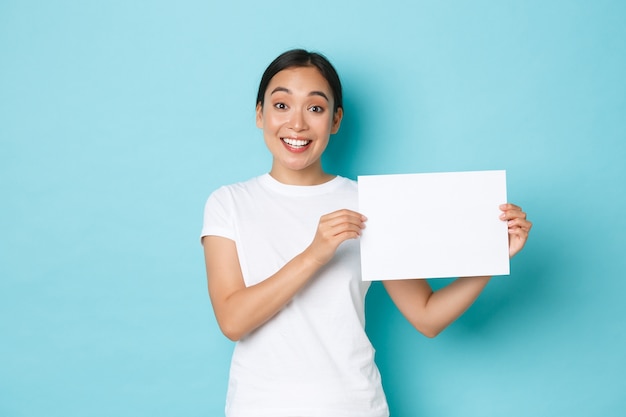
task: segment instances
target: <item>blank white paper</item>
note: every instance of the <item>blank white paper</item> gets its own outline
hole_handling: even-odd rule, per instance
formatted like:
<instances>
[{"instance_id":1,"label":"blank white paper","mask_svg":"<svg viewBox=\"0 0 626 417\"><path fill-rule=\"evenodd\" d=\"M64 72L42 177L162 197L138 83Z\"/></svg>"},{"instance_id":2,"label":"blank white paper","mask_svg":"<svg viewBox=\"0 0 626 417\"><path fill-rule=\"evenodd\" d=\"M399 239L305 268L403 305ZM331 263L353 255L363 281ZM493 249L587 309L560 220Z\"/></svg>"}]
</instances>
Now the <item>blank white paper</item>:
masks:
<instances>
[{"instance_id":1,"label":"blank white paper","mask_svg":"<svg viewBox=\"0 0 626 417\"><path fill-rule=\"evenodd\" d=\"M484 171L358 176L359 211L367 217L366 227L360 239L362 275L363 281L421 278L433 278L508 275L510 271L508 248L508 228L505 222L499 219L500 214L499 205L507 202L506 185L506 171Z\"/></svg>"}]
</instances>

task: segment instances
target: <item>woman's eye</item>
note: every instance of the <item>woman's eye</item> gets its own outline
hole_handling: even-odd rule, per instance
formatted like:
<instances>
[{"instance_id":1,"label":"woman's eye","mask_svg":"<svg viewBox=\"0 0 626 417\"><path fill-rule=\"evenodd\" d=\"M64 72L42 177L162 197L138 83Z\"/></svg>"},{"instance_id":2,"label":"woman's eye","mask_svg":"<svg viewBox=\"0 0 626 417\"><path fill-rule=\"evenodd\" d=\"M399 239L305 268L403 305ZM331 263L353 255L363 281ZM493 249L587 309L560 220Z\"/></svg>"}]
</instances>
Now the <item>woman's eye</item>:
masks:
<instances>
[{"instance_id":1,"label":"woman's eye","mask_svg":"<svg viewBox=\"0 0 626 417\"><path fill-rule=\"evenodd\" d=\"M274 107L278 109L283 110L287 108L287 106L283 103L279 103L281 102L274 104Z\"/></svg>"},{"instance_id":2,"label":"woman's eye","mask_svg":"<svg viewBox=\"0 0 626 417\"><path fill-rule=\"evenodd\" d=\"M310 107L310 111L315 112L316 112L320 113L324 111L323 107L315 105Z\"/></svg>"}]
</instances>

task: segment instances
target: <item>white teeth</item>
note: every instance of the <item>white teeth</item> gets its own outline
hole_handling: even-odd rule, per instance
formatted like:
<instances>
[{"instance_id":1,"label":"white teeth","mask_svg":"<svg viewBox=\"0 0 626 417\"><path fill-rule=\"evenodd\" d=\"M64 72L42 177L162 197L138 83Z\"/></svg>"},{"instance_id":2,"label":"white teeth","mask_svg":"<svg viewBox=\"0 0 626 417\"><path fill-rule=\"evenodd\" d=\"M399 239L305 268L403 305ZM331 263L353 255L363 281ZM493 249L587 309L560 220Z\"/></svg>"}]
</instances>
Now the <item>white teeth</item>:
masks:
<instances>
[{"instance_id":1,"label":"white teeth","mask_svg":"<svg viewBox=\"0 0 626 417\"><path fill-rule=\"evenodd\" d=\"M291 146L298 147L300 147L308 145L311 141L309 140L302 140L286 138L282 138L282 140L286 143Z\"/></svg>"}]
</instances>

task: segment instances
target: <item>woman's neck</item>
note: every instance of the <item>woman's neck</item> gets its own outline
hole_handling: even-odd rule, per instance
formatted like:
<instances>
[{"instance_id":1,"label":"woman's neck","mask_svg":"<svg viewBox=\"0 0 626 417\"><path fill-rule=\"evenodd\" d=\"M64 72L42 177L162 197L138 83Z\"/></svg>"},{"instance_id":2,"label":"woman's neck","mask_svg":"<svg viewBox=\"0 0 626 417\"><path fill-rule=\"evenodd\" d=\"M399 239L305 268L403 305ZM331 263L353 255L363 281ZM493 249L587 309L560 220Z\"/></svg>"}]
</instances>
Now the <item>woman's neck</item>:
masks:
<instances>
[{"instance_id":1,"label":"woman's neck","mask_svg":"<svg viewBox=\"0 0 626 417\"><path fill-rule=\"evenodd\" d=\"M295 185L304 186L319 185L325 183L335 178L336 176L325 172L321 169L307 170L302 170L296 171L276 169L277 168L273 166L269 174L276 180L287 185Z\"/></svg>"}]
</instances>

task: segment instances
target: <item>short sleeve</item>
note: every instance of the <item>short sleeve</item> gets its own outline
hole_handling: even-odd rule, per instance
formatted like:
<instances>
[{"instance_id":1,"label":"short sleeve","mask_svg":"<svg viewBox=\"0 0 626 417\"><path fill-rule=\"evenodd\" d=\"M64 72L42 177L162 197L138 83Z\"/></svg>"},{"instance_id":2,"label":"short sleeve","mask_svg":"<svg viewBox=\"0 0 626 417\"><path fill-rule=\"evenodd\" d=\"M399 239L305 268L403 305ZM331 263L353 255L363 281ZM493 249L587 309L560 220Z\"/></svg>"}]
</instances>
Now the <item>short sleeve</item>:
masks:
<instances>
[{"instance_id":1,"label":"short sleeve","mask_svg":"<svg viewBox=\"0 0 626 417\"><path fill-rule=\"evenodd\" d=\"M235 241L235 228L233 218L233 199L231 194L227 187L221 187L212 193L207 200L204 209L203 225L200 238L210 235L224 237Z\"/></svg>"}]
</instances>

